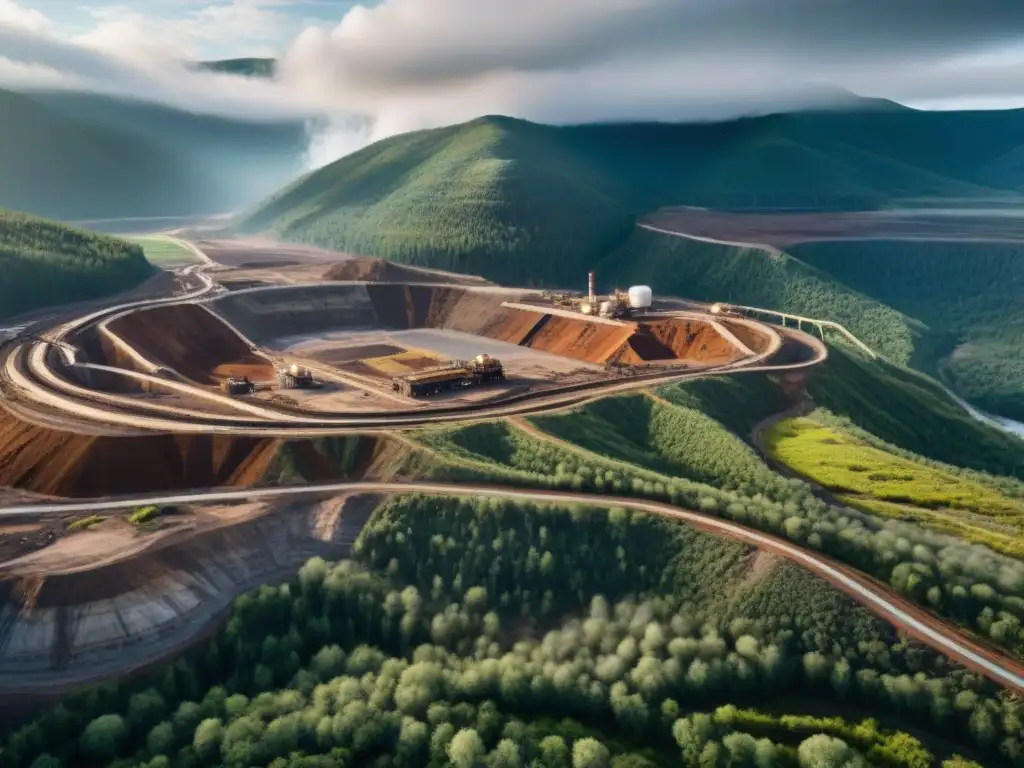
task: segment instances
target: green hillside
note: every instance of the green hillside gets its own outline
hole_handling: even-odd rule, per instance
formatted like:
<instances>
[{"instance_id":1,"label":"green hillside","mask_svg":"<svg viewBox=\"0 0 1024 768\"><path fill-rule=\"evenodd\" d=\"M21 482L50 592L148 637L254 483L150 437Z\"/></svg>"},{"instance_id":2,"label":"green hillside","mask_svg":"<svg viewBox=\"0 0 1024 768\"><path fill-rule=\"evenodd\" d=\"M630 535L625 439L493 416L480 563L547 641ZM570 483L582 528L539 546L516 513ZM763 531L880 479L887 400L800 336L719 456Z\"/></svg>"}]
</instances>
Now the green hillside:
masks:
<instances>
[{"instance_id":1,"label":"green hillside","mask_svg":"<svg viewBox=\"0 0 1024 768\"><path fill-rule=\"evenodd\" d=\"M945 766L1022 765L1019 704L973 674L908 641L820 579L740 544L629 511L401 495L378 505L347 561L309 560L286 584L261 587L237 599L226 622L181 657L65 698L19 727L4 727L0 764L7 766L222 766L321 767L653 768L657 766Z\"/></svg>"},{"instance_id":2,"label":"green hillside","mask_svg":"<svg viewBox=\"0 0 1024 768\"><path fill-rule=\"evenodd\" d=\"M957 113L956 119L896 108L752 118L717 124L629 124L552 127L501 117L486 117L456 126L388 138L304 177L243 216L237 224L244 231L270 231L286 239L363 252L400 261L468 271L499 280L536 284L566 283L629 236L634 218L668 203L724 207L767 206L846 208L874 207L904 198L979 198L1015 194L1024 180L1008 173L994 180L989 168L1021 145L1024 113ZM953 151L973 125L984 146Z\"/></svg>"},{"instance_id":3,"label":"green hillside","mask_svg":"<svg viewBox=\"0 0 1024 768\"><path fill-rule=\"evenodd\" d=\"M879 301L844 284L832 276L789 254L774 259L766 250L727 246L665 235L637 228L625 242L597 266L603 279L624 283L634 281L657 285L659 292L709 301L722 301L760 307L779 308L812 317L828 318L843 324L867 343L890 359L907 364L931 344L926 326Z\"/></svg>"},{"instance_id":4,"label":"green hillside","mask_svg":"<svg viewBox=\"0 0 1024 768\"><path fill-rule=\"evenodd\" d=\"M21 214L0 210L0 318L8 317L44 306L96 298L134 287L154 273L140 247L118 239L65 226L58 223Z\"/></svg>"},{"instance_id":5,"label":"green hillside","mask_svg":"<svg viewBox=\"0 0 1024 768\"><path fill-rule=\"evenodd\" d=\"M38 93L29 95L0 90L0 206L55 218L79 219L220 212L245 203L278 187L298 171L305 136L300 125L254 123L201 116L161 106L80 93Z\"/></svg>"},{"instance_id":6,"label":"green hillside","mask_svg":"<svg viewBox=\"0 0 1024 768\"><path fill-rule=\"evenodd\" d=\"M565 278L581 269L587 255L608 250L632 228L632 217L622 198L629 196L583 154L568 151L555 129L503 118L485 118L453 128L409 134L387 139L299 180L248 215L242 224L245 230L272 230L284 238L383 256L405 262L486 275L501 281L521 284Z\"/></svg>"},{"instance_id":7,"label":"green hillside","mask_svg":"<svg viewBox=\"0 0 1024 768\"><path fill-rule=\"evenodd\" d=\"M1024 421L1024 274L1024 246L1011 244L912 242L871 242L814 243L793 248L791 253L843 283L929 325L937 342L941 369L960 393L984 409Z\"/></svg>"}]
</instances>

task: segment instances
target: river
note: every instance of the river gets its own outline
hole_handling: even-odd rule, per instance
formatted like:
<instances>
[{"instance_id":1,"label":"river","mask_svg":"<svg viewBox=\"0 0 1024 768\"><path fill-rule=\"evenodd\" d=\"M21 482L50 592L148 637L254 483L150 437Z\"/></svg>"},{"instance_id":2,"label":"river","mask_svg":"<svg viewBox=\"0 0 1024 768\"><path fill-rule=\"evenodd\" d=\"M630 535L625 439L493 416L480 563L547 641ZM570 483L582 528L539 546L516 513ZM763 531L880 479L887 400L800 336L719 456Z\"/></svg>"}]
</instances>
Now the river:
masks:
<instances>
[{"instance_id":1,"label":"river","mask_svg":"<svg viewBox=\"0 0 1024 768\"><path fill-rule=\"evenodd\" d=\"M981 411L964 400L947 387L946 392L973 417L977 420L990 426L995 427L1003 431L1024 439L1024 423L1019 422L1003 417Z\"/></svg>"}]
</instances>

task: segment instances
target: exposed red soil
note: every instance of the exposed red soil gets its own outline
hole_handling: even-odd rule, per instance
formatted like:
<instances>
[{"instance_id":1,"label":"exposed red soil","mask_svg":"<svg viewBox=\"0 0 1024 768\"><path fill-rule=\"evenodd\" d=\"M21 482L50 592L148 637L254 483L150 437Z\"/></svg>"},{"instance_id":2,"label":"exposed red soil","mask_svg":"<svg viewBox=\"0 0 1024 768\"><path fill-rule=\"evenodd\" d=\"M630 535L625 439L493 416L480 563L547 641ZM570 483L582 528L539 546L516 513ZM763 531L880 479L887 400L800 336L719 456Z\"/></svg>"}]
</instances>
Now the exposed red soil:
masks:
<instances>
[{"instance_id":1,"label":"exposed red soil","mask_svg":"<svg viewBox=\"0 0 1024 768\"><path fill-rule=\"evenodd\" d=\"M109 329L152 362L174 370L191 380L201 384L217 386L221 380L230 376L247 376L254 381L271 380L275 374L274 367L269 360L252 352L244 340L212 313L195 303L170 306L155 307L126 315L110 322Z\"/></svg>"},{"instance_id":2,"label":"exposed red soil","mask_svg":"<svg viewBox=\"0 0 1024 768\"><path fill-rule=\"evenodd\" d=\"M151 435L132 437L81 435L40 427L21 421L5 411L0 411L0 485L53 496L86 497L222 486L248 487L260 481L280 448L280 440L213 435Z\"/></svg>"},{"instance_id":3,"label":"exposed red soil","mask_svg":"<svg viewBox=\"0 0 1024 768\"><path fill-rule=\"evenodd\" d=\"M683 360L708 364L722 364L737 358L737 350L710 325L699 321L676 319L667 319L649 323L643 323L611 359L615 362L634 365L652 361Z\"/></svg>"},{"instance_id":4,"label":"exposed red soil","mask_svg":"<svg viewBox=\"0 0 1024 768\"><path fill-rule=\"evenodd\" d=\"M617 325L584 321L553 315L527 344L530 348L593 363L602 363L610 359L627 341L634 334L636 326L632 324Z\"/></svg>"},{"instance_id":5,"label":"exposed red soil","mask_svg":"<svg viewBox=\"0 0 1024 768\"><path fill-rule=\"evenodd\" d=\"M402 329L422 327L443 328L487 337L595 364L612 361L628 364L639 364L652 361L683 360L712 364L731 361L738 352L709 325L696 321L670 319L647 323L608 323L514 308L502 307L500 297L456 288L432 288L423 286L369 285L368 291L382 326Z\"/></svg>"}]
</instances>

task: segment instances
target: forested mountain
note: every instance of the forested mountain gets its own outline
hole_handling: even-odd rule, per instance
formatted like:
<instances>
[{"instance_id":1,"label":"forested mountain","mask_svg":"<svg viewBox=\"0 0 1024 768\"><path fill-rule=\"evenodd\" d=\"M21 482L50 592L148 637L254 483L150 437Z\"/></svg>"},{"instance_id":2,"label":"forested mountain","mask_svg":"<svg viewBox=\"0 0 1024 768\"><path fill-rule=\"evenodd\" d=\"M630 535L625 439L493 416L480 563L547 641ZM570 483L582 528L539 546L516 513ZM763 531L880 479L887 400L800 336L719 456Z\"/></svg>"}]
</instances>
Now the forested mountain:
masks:
<instances>
[{"instance_id":1,"label":"forested mountain","mask_svg":"<svg viewBox=\"0 0 1024 768\"><path fill-rule=\"evenodd\" d=\"M421 264L478 273L497 280L536 283L564 282L629 237L634 218L667 204L724 207L802 206L840 208L874 207L905 198L970 198L1016 195L1024 186L1024 176L1003 160L1017 155L1024 140L1024 112L934 113L873 104L858 110L774 115L715 124L633 124L550 127L504 117L485 117L457 126L402 135L383 140L303 178L255 208L238 222L244 231L271 231L285 238Z\"/></svg>"},{"instance_id":2,"label":"forested mountain","mask_svg":"<svg viewBox=\"0 0 1024 768\"><path fill-rule=\"evenodd\" d=\"M152 275L155 271L145 258L140 247L118 239L73 228L54 222L0 209L0 319L43 306L95 298L131 288Z\"/></svg>"},{"instance_id":3,"label":"forested mountain","mask_svg":"<svg viewBox=\"0 0 1024 768\"><path fill-rule=\"evenodd\" d=\"M712 766L890 766L897 768L1022 764L1019 702L913 644L820 581L785 563L755 555L745 546L623 509L604 510L401 496L379 506L360 537L353 560L335 564L313 558L287 585L263 588L238 600L227 625L195 651L150 673L117 681L71 698L7 736L0 759L3 766L213 766L428 768L648 768L674 764Z\"/></svg>"},{"instance_id":4,"label":"forested mountain","mask_svg":"<svg viewBox=\"0 0 1024 768\"><path fill-rule=\"evenodd\" d=\"M305 141L303 126L293 123L259 123L202 116L166 107L88 94L63 92L26 94L0 91L0 206L61 219L175 215L220 212L244 204L274 189L298 172Z\"/></svg>"}]
</instances>

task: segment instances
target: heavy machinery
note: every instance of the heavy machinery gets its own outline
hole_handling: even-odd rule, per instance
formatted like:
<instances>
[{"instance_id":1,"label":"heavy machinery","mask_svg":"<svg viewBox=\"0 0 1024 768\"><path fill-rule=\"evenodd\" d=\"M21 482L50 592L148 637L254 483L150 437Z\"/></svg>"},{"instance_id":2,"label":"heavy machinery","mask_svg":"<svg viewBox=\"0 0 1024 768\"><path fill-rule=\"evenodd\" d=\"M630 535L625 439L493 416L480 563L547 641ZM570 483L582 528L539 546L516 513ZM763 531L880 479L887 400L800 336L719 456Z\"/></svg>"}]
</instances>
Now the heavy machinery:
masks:
<instances>
[{"instance_id":1,"label":"heavy machinery","mask_svg":"<svg viewBox=\"0 0 1024 768\"><path fill-rule=\"evenodd\" d=\"M718 302L711 305L710 310L711 314L728 317L743 317L742 313L734 307L728 304L720 302Z\"/></svg>"},{"instance_id":2,"label":"heavy machinery","mask_svg":"<svg viewBox=\"0 0 1024 768\"><path fill-rule=\"evenodd\" d=\"M232 396L247 395L251 394L256 390L256 385L246 376L241 378L231 377L221 380L220 385L222 393Z\"/></svg>"},{"instance_id":3,"label":"heavy machinery","mask_svg":"<svg viewBox=\"0 0 1024 768\"><path fill-rule=\"evenodd\" d=\"M308 368L295 364L286 367L282 367L277 370L278 384L281 389L311 389L317 386L311 371Z\"/></svg>"},{"instance_id":4,"label":"heavy machinery","mask_svg":"<svg viewBox=\"0 0 1024 768\"><path fill-rule=\"evenodd\" d=\"M505 376L503 367L500 361L482 353L470 361L455 361L447 365L430 368L393 378L393 389L407 397L431 396L445 391L468 388L484 384L505 381Z\"/></svg>"}]
</instances>

